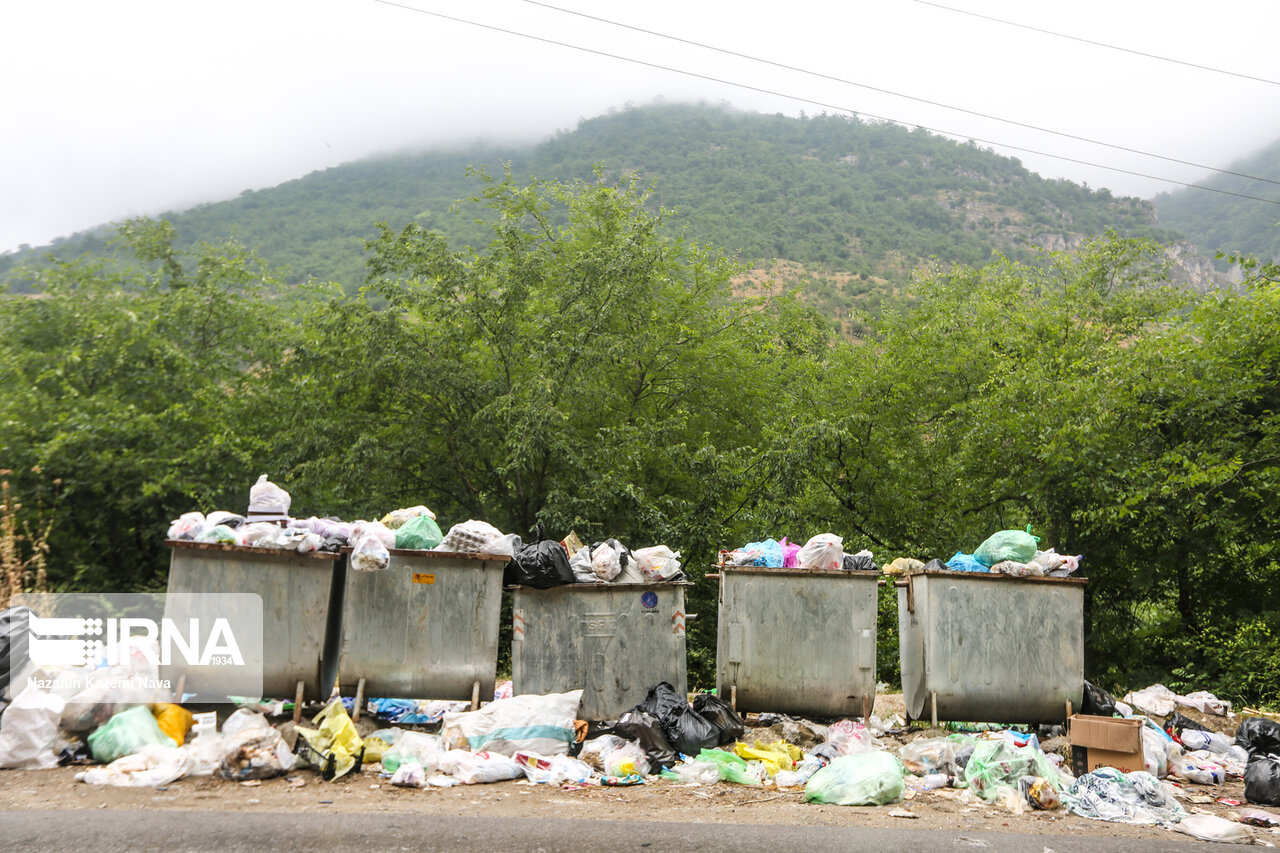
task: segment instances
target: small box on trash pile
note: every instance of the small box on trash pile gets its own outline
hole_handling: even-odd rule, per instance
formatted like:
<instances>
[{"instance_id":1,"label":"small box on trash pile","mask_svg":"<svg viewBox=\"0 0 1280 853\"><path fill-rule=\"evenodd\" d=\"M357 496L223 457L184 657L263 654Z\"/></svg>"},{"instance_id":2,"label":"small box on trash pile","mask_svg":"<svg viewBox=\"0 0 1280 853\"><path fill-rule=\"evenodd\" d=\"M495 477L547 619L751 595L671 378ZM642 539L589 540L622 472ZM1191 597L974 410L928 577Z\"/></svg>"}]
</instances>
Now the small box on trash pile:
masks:
<instances>
[{"instance_id":1,"label":"small box on trash pile","mask_svg":"<svg viewBox=\"0 0 1280 853\"><path fill-rule=\"evenodd\" d=\"M1075 714L1070 717L1068 734L1072 755L1072 772L1078 777L1100 767L1112 767L1127 773L1144 769L1144 759L1142 739L1142 720Z\"/></svg>"}]
</instances>

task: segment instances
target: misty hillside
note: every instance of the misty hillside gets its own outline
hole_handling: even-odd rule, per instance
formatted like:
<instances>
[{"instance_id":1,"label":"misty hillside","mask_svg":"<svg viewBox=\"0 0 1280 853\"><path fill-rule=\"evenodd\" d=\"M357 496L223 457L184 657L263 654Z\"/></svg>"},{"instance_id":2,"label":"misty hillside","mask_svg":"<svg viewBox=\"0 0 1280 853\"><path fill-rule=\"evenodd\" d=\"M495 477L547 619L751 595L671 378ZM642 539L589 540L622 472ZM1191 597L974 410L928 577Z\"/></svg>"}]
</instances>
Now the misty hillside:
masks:
<instances>
[{"instance_id":1,"label":"misty hillside","mask_svg":"<svg viewBox=\"0 0 1280 853\"><path fill-rule=\"evenodd\" d=\"M999 253L1022 260L1033 257L1036 247L1071 248L1082 238L1113 228L1121 234L1171 239L1176 235L1157 229L1151 203L1032 174L1016 160L918 130L838 116L792 118L735 111L707 105L655 105L623 110L588 120L536 146L410 153L373 158L317 172L282 185L169 216L183 243L218 242L232 236L260 252L270 265L288 268L290 280L330 279L353 291L364 279L364 244L380 220L397 227L415 219L459 241L480 241L485 232L468 217L450 212L451 201L474 194L479 184L465 173L470 165L500 174L506 160L518 177L586 178L599 163L612 178L631 172L655 187L655 202L677 210L692 236L790 283L804 283L808 298L830 316L841 316L855 303L873 308L886 286L906 281L912 270L931 260L980 265ZM60 257L105 249L108 228L57 243L55 250ZM20 258L0 257L0 275Z\"/></svg>"},{"instance_id":2,"label":"misty hillside","mask_svg":"<svg viewBox=\"0 0 1280 853\"><path fill-rule=\"evenodd\" d=\"M1154 200L1161 224L1181 232L1203 252L1211 256L1217 251L1250 253L1264 260L1280 260L1280 205L1186 188L1175 192L1160 194ZM1280 182L1280 140L1271 145L1231 165L1230 170ZM1228 175L1217 175L1202 185L1250 196L1280 200L1280 185Z\"/></svg>"}]
</instances>

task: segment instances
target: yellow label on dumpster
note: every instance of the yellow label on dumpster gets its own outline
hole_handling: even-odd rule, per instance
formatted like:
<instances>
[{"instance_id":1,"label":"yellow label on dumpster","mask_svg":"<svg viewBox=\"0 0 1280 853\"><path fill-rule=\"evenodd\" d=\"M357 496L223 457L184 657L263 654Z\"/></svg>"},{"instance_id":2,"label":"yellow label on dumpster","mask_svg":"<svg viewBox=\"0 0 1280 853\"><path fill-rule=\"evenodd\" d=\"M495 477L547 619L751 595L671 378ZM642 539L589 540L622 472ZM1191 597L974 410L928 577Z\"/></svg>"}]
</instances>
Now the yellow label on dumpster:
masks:
<instances>
[{"instance_id":1,"label":"yellow label on dumpster","mask_svg":"<svg viewBox=\"0 0 1280 853\"><path fill-rule=\"evenodd\" d=\"M435 575L427 573L414 573L412 577L412 582L416 584L435 584Z\"/></svg>"}]
</instances>

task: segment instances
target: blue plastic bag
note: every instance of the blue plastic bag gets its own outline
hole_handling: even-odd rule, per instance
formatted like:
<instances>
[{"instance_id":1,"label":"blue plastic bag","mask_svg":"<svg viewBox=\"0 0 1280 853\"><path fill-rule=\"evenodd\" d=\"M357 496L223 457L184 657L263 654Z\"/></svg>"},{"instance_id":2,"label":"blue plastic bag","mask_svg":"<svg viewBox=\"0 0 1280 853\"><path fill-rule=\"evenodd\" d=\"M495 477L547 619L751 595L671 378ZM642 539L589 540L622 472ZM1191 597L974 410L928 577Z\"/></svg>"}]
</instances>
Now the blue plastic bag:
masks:
<instances>
[{"instance_id":1,"label":"blue plastic bag","mask_svg":"<svg viewBox=\"0 0 1280 853\"><path fill-rule=\"evenodd\" d=\"M990 568L980 562L972 555L957 551L955 555L949 560L946 563L947 568L954 571L973 572L990 572Z\"/></svg>"},{"instance_id":2,"label":"blue plastic bag","mask_svg":"<svg viewBox=\"0 0 1280 853\"><path fill-rule=\"evenodd\" d=\"M752 564L756 566L781 568L783 564L783 549L779 542L771 538L760 542L749 543L740 550L756 554Z\"/></svg>"}]
</instances>

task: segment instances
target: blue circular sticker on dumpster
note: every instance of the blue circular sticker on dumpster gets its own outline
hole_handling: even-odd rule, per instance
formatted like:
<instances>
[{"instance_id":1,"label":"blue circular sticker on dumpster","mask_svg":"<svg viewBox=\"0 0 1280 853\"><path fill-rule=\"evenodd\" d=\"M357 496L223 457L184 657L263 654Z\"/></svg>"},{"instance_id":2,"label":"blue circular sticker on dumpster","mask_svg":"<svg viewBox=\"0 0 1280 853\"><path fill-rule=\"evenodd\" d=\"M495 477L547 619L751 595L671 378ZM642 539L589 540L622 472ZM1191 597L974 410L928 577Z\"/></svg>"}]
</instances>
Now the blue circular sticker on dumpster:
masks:
<instances>
[{"instance_id":1,"label":"blue circular sticker on dumpster","mask_svg":"<svg viewBox=\"0 0 1280 853\"><path fill-rule=\"evenodd\" d=\"M643 607L647 609L653 609L657 607L658 603L658 597L656 593L652 591L647 591L642 594L641 601Z\"/></svg>"}]
</instances>

